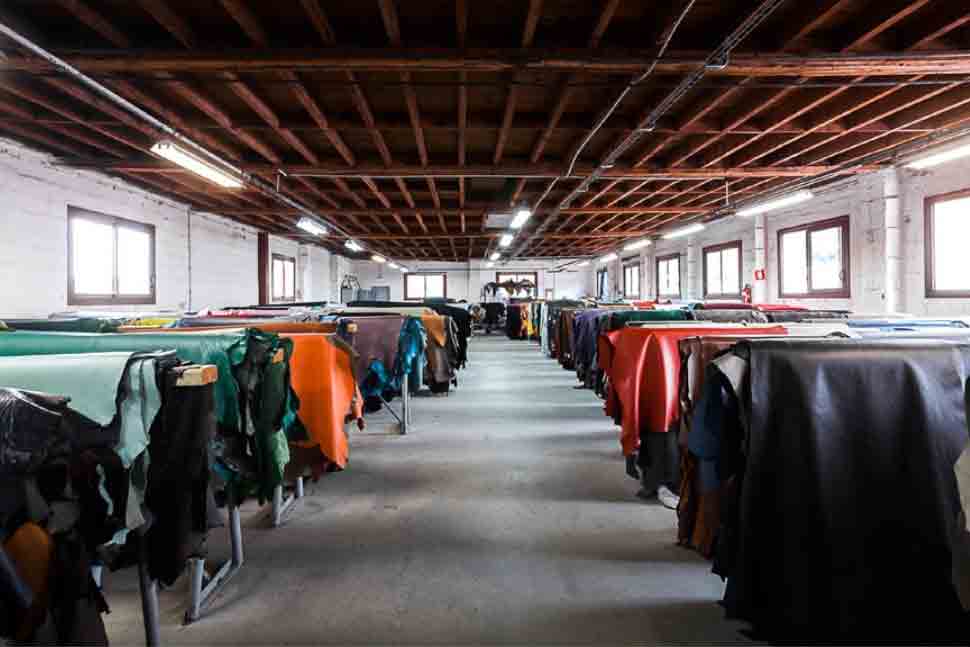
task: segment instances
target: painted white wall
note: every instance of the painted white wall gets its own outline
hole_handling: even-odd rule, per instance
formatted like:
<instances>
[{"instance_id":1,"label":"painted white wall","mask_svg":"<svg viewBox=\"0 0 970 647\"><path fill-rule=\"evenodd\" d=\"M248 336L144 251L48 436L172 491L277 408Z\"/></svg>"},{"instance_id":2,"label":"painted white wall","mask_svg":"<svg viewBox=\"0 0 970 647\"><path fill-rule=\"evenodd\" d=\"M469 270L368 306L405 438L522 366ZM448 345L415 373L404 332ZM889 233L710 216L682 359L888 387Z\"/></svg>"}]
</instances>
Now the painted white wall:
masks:
<instances>
[{"instance_id":1,"label":"painted white wall","mask_svg":"<svg viewBox=\"0 0 970 647\"><path fill-rule=\"evenodd\" d=\"M67 309L67 209L69 205L152 224L156 227L157 305L113 308L119 310L184 309L255 303L258 297L256 230L216 216L190 211L187 206L100 174L54 166L50 157L13 142L0 140L0 285L0 316L42 316ZM765 216L767 287L768 301L778 302L777 231L783 228L844 215L850 215L851 299L808 299L801 302L818 307L847 308L857 312L883 312L886 300L886 170L849 179L819 191L815 200ZM960 160L923 172L899 171L901 251L899 310L919 315L954 315L970 313L970 299L927 299L924 284L924 199L931 196L970 188L970 160ZM363 287L390 285L392 299L403 299L403 280L399 272L334 255L318 247L300 245L288 239L270 237L270 250L296 257L299 300L339 300L339 286L347 275L356 275ZM583 269L573 266L561 274L549 271L564 262L523 261L487 268L481 260L468 263L409 263L414 271L445 271L448 275L448 294L450 298L478 300L483 285L495 279L495 271L537 271L540 295L552 287L556 299L595 294L595 273L603 267L595 261ZM642 298L655 297L654 259L658 255L679 252L685 296L701 296L701 267L692 284L688 281L687 238L657 243L608 264L614 293L620 289L623 262L640 257ZM714 223L693 238L698 248L741 239L745 283L753 283L755 219L733 218Z\"/></svg>"},{"instance_id":2,"label":"painted white wall","mask_svg":"<svg viewBox=\"0 0 970 647\"><path fill-rule=\"evenodd\" d=\"M554 298L577 298L590 293L587 285L588 269L572 266L560 272L551 271L569 261L558 259L554 261L531 261L509 262L490 268L482 261L473 261L466 263L424 262L406 262L408 269L413 273L428 272L447 273L447 298L475 302L481 299L483 285L496 280L496 272L536 272L538 281L538 294L545 296L547 289L552 289ZM402 272L368 260L352 262L352 272L358 279L362 288L369 288L377 286L390 286L392 300L402 300L404 296L404 281Z\"/></svg>"},{"instance_id":3,"label":"painted white wall","mask_svg":"<svg viewBox=\"0 0 970 647\"><path fill-rule=\"evenodd\" d=\"M812 307L846 309L861 313L881 313L886 309L886 225L887 203L893 199L887 192L887 175L892 169L851 178L817 191L813 200L788 209L770 213L765 216L767 292L769 302L801 303ZM837 217L850 216L850 299L779 299L778 268L778 230ZM970 160L961 160L921 172L899 169L899 192L901 203L902 282L898 310L920 316L970 315L970 299L927 299L925 294L924 225L924 201L927 197L970 188ZM754 244L756 219L735 217L713 223L694 237L700 247L738 240L742 241L743 283L754 284L755 257ZM685 298L699 296L702 291L700 268L694 285L689 285L687 274L688 239L658 240L653 246L641 251L643 298L654 298L656 293L655 256L679 253L681 257L681 279ZM611 281L621 263L610 263Z\"/></svg>"},{"instance_id":4,"label":"painted white wall","mask_svg":"<svg viewBox=\"0 0 970 647\"><path fill-rule=\"evenodd\" d=\"M0 317L41 316L69 309L67 298L67 211L69 205L156 226L156 305L97 307L90 309L126 311L180 310L250 304L258 301L256 230L214 215L191 211L186 205L154 195L122 181L101 174L55 166L49 156L14 142L0 139L0 275ZM271 250L298 257L298 289L305 299L335 299L338 294L332 277L331 254L317 246L301 246L290 240L270 237Z\"/></svg>"}]
</instances>

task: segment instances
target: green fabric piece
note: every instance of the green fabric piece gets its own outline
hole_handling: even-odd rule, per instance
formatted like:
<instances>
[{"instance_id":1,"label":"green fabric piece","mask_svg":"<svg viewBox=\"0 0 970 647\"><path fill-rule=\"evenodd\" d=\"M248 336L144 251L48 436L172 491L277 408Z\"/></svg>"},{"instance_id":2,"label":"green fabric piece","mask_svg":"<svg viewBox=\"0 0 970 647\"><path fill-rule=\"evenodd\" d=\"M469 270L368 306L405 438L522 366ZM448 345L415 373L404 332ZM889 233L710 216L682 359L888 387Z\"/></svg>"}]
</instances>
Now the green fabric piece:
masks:
<instances>
[{"instance_id":1,"label":"green fabric piece","mask_svg":"<svg viewBox=\"0 0 970 647\"><path fill-rule=\"evenodd\" d=\"M119 442L114 448L129 476L129 489L125 514L126 528L135 529L147 522L142 511L147 485L149 433L162 405L161 394L156 380L158 353L109 352L107 353L42 355L18 357L0 357L0 385L70 397L70 408L101 426L107 427L118 422Z\"/></svg>"},{"instance_id":2,"label":"green fabric piece","mask_svg":"<svg viewBox=\"0 0 970 647\"><path fill-rule=\"evenodd\" d=\"M70 407L101 426L109 426L117 414L119 388L133 352L110 352L106 353L63 355L46 355L30 357L0 357L0 386L36 391L70 397Z\"/></svg>"},{"instance_id":3,"label":"green fabric piece","mask_svg":"<svg viewBox=\"0 0 970 647\"><path fill-rule=\"evenodd\" d=\"M688 320L688 312L681 310L624 310L610 314L610 329L616 329L624 327L627 323L636 322L667 321L684 321Z\"/></svg>"},{"instance_id":4,"label":"green fabric piece","mask_svg":"<svg viewBox=\"0 0 970 647\"><path fill-rule=\"evenodd\" d=\"M0 356L94 353L121 351L138 351L175 350L180 360L193 363L217 365L219 372L216 388L216 412L219 423L229 429L240 429L239 392L232 370L244 362L251 339L271 336L257 331L239 331L209 334L161 333L113 334L60 333L25 331L14 331L0 337Z\"/></svg>"},{"instance_id":5,"label":"green fabric piece","mask_svg":"<svg viewBox=\"0 0 970 647\"><path fill-rule=\"evenodd\" d=\"M45 331L52 332L69 332L102 333L117 332L121 320L98 317L74 317L59 319L8 319L3 322L10 328L16 330Z\"/></svg>"},{"instance_id":6,"label":"green fabric piece","mask_svg":"<svg viewBox=\"0 0 970 647\"><path fill-rule=\"evenodd\" d=\"M127 351L175 350L179 360L199 364L214 364L220 372L215 387L217 420L224 431L243 434L250 439L250 448L256 467L255 473L256 483L247 482L228 465L222 465L216 471L241 496L251 492L257 494L261 501L271 496L273 487L282 482L282 475L290 456L283 429L286 422L296 418L299 402L290 385L289 362L293 347L293 341L254 328L217 333L169 333L99 334L16 331L0 335L0 357L49 354L70 354ZM283 349L285 362L272 365L271 360L278 349ZM219 456L218 447L214 447L214 455Z\"/></svg>"}]
</instances>

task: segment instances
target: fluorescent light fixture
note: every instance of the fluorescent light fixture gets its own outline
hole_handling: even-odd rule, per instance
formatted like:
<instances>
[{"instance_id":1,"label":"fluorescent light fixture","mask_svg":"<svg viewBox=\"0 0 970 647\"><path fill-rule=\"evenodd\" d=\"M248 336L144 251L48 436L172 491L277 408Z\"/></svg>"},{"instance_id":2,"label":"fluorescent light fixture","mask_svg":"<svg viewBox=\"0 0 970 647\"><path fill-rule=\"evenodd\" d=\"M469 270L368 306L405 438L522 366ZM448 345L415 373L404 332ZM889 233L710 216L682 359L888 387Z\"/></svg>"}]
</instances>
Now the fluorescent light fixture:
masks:
<instances>
[{"instance_id":1,"label":"fluorescent light fixture","mask_svg":"<svg viewBox=\"0 0 970 647\"><path fill-rule=\"evenodd\" d=\"M504 248L510 246L514 238L514 234L508 233L504 233L501 237L499 241L499 246Z\"/></svg>"},{"instance_id":2,"label":"fluorescent light fixture","mask_svg":"<svg viewBox=\"0 0 970 647\"><path fill-rule=\"evenodd\" d=\"M348 239L345 243L345 247L352 251L357 252L363 251L364 248L358 243L352 239Z\"/></svg>"},{"instance_id":3,"label":"fluorescent light fixture","mask_svg":"<svg viewBox=\"0 0 970 647\"><path fill-rule=\"evenodd\" d=\"M501 253L497 251L495 252L494 252L489 256L489 260L492 261L496 261L500 259L501 257Z\"/></svg>"},{"instance_id":4,"label":"fluorescent light fixture","mask_svg":"<svg viewBox=\"0 0 970 647\"><path fill-rule=\"evenodd\" d=\"M298 228L313 235L320 236L326 235L327 231L326 227L325 227L313 219L306 217L302 217L297 223Z\"/></svg>"},{"instance_id":5,"label":"fluorescent light fixture","mask_svg":"<svg viewBox=\"0 0 970 647\"><path fill-rule=\"evenodd\" d=\"M589 265L591 261L587 260L581 261L583 262L578 263L577 267L585 267Z\"/></svg>"},{"instance_id":6,"label":"fluorescent light fixture","mask_svg":"<svg viewBox=\"0 0 970 647\"><path fill-rule=\"evenodd\" d=\"M182 147L170 141L164 140L152 145L151 152L184 168L220 186L227 188L242 188L243 184L240 179L206 161Z\"/></svg>"},{"instance_id":7,"label":"fluorescent light fixture","mask_svg":"<svg viewBox=\"0 0 970 647\"><path fill-rule=\"evenodd\" d=\"M640 249L649 245L653 242L648 239L642 239L637 241L631 242L625 245L623 248L624 251L632 251Z\"/></svg>"},{"instance_id":8,"label":"fluorescent light fixture","mask_svg":"<svg viewBox=\"0 0 970 647\"><path fill-rule=\"evenodd\" d=\"M909 168L919 170L932 167L948 162L970 156L970 142L963 145L947 150L922 157L906 163L905 166Z\"/></svg>"},{"instance_id":9,"label":"fluorescent light fixture","mask_svg":"<svg viewBox=\"0 0 970 647\"><path fill-rule=\"evenodd\" d=\"M705 229L705 225L699 223L691 225L675 230L663 235L663 239L674 239L700 232Z\"/></svg>"},{"instance_id":10,"label":"fluorescent light fixture","mask_svg":"<svg viewBox=\"0 0 970 647\"><path fill-rule=\"evenodd\" d=\"M600 263L607 263L616 260L618 257L617 253L610 253L598 259Z\"/></svg>"},{"instance_id":11,"label":"fluorescent light fixture","mask_svg":"<svg viewBox=\"0 0 970 647\"><path fill-rule=\"evenodd\" d=\"M495 266L495 263L490 261L486 263L486 267L491 268Z\"/></svg>"},{"instance_id":12,"label":"fluorescent light fixture","mask_svg":"<svg viewBox=\"0 0 970 647\"><path fill-rule=\"evenodd\" d=\"M403 266L400 266L399 268L400 272L404 273L408 273L408 268Z\"/></svg>"},{"instance_id":13,"label":"fluorescent light fixture","mask_svg":"<svg viewBox=\"0 0 970 647\"><path fill-rule=\"evenodd\" d=\"M513 229L520 229L528 221L532 214L532 211L526 208L522 208L517 211L515 216L509 226Z\"/></svg>"},{"instance_id":14,"label":"fluorescent light fixture","mask_svg":"<svg viewBox=\"0 0 970 647\"><path fill-rule=\"evenodd\" d=\"M393 269L400 269L400 266L397 264L393 262L389 262L387 266Z\"/></svg>"},{"instance_id":15,"label":"fluorescent light fixture","mask_svg":"<svg viewBox=\"0 0 970 647\"><path fill-rule=\"evenodd\" d=\"M786 196L773 200L754 205L738 210L736 215L748 217L757 215L801 203L811 199L815 196L810 190L801 190Z\"/></svg>"},{"instance_id":16,"label":"fluorescent light fixture","mask_svg":"<svg viewBox=\"0 0 970 647\"><path fill-rule=\"evenodd\" d=\"M377 263L384 263L388 260L386 258L378 254L375 254L371 256L371 260Z\"/></svg>"}]
</instances>

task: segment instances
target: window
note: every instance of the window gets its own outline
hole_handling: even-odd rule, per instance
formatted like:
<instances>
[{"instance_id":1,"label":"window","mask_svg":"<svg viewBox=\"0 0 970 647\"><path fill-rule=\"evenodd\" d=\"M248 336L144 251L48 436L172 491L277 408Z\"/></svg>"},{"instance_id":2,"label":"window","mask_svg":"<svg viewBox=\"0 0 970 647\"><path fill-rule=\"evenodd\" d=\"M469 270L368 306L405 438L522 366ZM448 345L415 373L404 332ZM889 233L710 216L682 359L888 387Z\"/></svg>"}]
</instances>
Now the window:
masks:
<instances>
[{"instance_id":1,"label":"window","mask_svg":"<svg viewBox=\"0 0 970 647\"><path fill-rule=\"evenodd\" d=\"M970 257L966 250L967 241L970 241L970 190L927 198L925 207L926 287L926 296L932 298L945 298L949 297L970 298Z\"/></svg>"},{"instance_id":2,"label":"window","mask_svg":"<svg viewBox=\"0 0 970 647\"><path fill-rule=\"evenodd\" d=\"M272 254L272 298L274 302L285 301L295 301L296 297L295 288L295 275L296 267L295 258L278 254Z\"/></svg>"},{"instance_id":3,"label":"window","mask_svg":"<svg viewBox=\"0 0 970 647\"><path fill-rule=\"evenodd\" d=\"M849 216L818 222L803 226L779 230L779 294L783 298L850 298L850 289L848 277L849 261Z\"/></svg>"},{"instance_id":4,"label":"window","mask_svg":"<svg viewBox=\"0 0 970 647\"><path fill-rule=\"evenodd\" d=\"M624 291L625 298L639 299L641 295L640 286L640 263L636 263L623 266L624 277L623 281Z\"/></svg>"},{"instance_id":5,"label":"window","mask_svg":"<svg viewBox=\"0 0 970 647\"><path fill-rule=\"evenodd\" d=\"M536 297L537 293L538 283L537 273L510 273L496 272L496 282L500 284L509 281L519 283L526 280L530 281L535 287L525 292L521 291L508 296L521 298L528 297Z\"/></svg>"},{"instance_id":6,"label":"window","mask_svg":"<svg viewBox=\"0 0 970 647\"><path fill-rule=\"evenodd\" d=\"M445 273L421 274L409 274L404 275L404 297L406 300L442 299L447 297L447 282Z\"/></svg>"},{"instance_id":7,"label":"window","mask_svg":"<svg viewBox=\"0 0 970 647\"><path fill-rule=\"evenodd\" d=\"M657 257L657 298L680 298L681 294L680 281L680 257L678 254Z\"/></svg>"},{"instance_id":8,"label":"window","mask_svg":"<svg viewBox=\"0 0 970 647\"><path fill-rule=\"evenodd\" d=\"M597 299L606 299L608 295L608 269L597 270L596 277L596 287Z\"/></svg>"},{"instance_id":9,"label":"window","mask_svg":"<svg viewBox=\"0 0 970 647\"><path fill-rule=\"evenodd\" d=\"M742 267L741 252L742 248L740 240L729 243L722 244L704 248L704 290L705 298L725 298L741 296L741 283Z\"/></svg>"},{"instance_id":10,"label":"window","mask_svg":"<svg viewBox=\"0 0 970 647\"><path fill-rule=\"evenodd\" d=\"M155 228L151 225L131 221L73 207L68 207L68 305L155 304Z\"/></svg>"}]
</instances>

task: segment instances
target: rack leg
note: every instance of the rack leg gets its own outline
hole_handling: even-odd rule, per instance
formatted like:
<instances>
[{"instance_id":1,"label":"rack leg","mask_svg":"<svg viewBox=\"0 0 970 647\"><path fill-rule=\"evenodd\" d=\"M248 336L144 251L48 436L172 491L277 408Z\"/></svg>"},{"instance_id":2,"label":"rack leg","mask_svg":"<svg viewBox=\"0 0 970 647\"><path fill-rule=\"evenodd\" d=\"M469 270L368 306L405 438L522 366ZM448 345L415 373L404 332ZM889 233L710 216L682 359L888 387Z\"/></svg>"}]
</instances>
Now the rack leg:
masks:
<instances>
[{"instance_id":1,"label":"rack leg","mask_svg":"<svg viewBox=\"0 0 970 647\"><path fill-rule=\"evenodd\" d=\"M205 577L205 560L201 558L190 559L190 573L191 579L190 604L185 616L186 625L200 619L202 610L212 598L229 580L241 567L244 561L240 512L237 506L229 504L229 526L231 550L231 558L210 578Z\"/></svg>"},{"instance_id":2,"label":"rack leg","mask_svg":"<svg viewBox=\"0 0 970 647\"><path fill-rule=\"evenodd\" d=\"M402 416L400 426L400 431L401 435L407 434L410 421L409 419L410 411L410 399L409 376L406 372L403 377L402 390Z\"/></svg>"},{"instance_id":3,"label":"rack leg","mask_svg":"<svg viewBox=\"0 0 970 647\"><path fill-rule=\"evenodd\" d=\"M303 477L297 477L295 484L295 498L300 499L304 497L304 481Z\"/></svg>"},{"instance_id":4,"label":"rack leg","mask_svg":"<svg viewBox=\"0 0 970 647\"><path fill-rule=\"evenodd\" d=\"M160 644L158 600L157 583L149 576L146 557L144 550L138 565L139 575L139 584L141 596L143 619L147 646L152 647Z\"/></svg>"},{"instance_id":5,"label":"rack leg","mask_svg":"<svg viewBox=\"0 0 970 647\"><path fill-rule=\"evenodd\" d=\"M230 523L231 557L232 565L236 568L242 565L244 560L240 512L238 506L233 505L229 509Z\"/></svg>"},{"instance_id":6,"label":"rack leg","mask_svg":"<svg viewBox=\"0 0 970 647\"><path fill-rule=\"evenodd\" d=\"M190 602L185 619L186 623L194 622L199 619L201 612L202 600L201 596L205 578L205 558L193 558L189 560L190 576Z\"/></svg>"}]
</instances>

